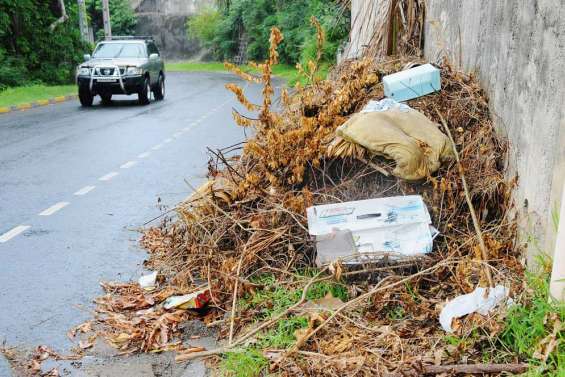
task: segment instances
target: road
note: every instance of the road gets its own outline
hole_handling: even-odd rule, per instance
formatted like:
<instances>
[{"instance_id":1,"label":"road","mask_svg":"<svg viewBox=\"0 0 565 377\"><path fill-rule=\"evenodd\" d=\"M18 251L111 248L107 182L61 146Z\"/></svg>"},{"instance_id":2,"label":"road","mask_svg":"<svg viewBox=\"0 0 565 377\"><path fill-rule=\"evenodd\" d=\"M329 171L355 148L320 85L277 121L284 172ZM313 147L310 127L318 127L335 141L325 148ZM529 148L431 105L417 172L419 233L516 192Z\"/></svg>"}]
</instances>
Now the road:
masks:
<instances>
[{"instance_id":1,"label":"road","mask_svg":"<svg viewBox=\"0 0 565 377\"><path fill-rule=\"evenodd\" d=\"M44 343L63 353L73 346L65 334L73 326L89 319L92 299L101 293L99 282L104 281L137 279L143 272L142 263L146 254L138 248L139 230L147 221L162 213L157 201L170 208L192 192L183 179L196 186L204 180L208 158L206 147L221 148L245 139L243 129L235 126L231 116L231 106L238 108L234 98L224 87L226 83L240 81L231 75L206 73L171 73L167 78L167 95L164 101L140 107L130 96L119 99L110 107L103 107L96 102L94 108L84 109L75 101L0 116L0 270L0 344L4 339L8 345L28 349ZM252 98L259 98L260 87L248 87ZM138 371L131 375L146 375Z\"/></svg>"}]
</instances>

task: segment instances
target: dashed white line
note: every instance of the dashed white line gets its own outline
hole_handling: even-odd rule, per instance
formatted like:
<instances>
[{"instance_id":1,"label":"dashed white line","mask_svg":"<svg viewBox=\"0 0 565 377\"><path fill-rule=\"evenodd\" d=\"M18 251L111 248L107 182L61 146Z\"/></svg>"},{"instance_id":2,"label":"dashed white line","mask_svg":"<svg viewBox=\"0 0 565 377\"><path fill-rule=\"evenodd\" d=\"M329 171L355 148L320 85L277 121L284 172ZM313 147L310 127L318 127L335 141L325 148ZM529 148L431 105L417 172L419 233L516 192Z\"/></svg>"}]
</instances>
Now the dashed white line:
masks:
<instances>
[{"instance_id":1,"label":"dashed white line","mask_svg":"<svg viewBox=\"0 0 565 377\"><path fill-rule=\"evenodd\" d=\"M128 169L136 165L137 163L137 161L129 161L120 166L121 169Z\"/></svg>"},{"instance_id":2,"label":"dashed white line","mask_svg":"<svg viewBox=\"0 0 565 377\"><path fill-rule=\"evenodd\" d=\"M151 148L153 150L158 150L162 148L162 144L158 144Z\"/></svg>"},{"instance_id":3,"label":"dashed white line","mask_svg":"<svg viewBox=\"0 0 565 377\"><path fill-rule=\"evenodd\" d=\"M26 225L18 225L18 226L1 235L0 238L0 243L4 243L15 237L30 228L32 226Z\"/></svg>"},{"instance_id":4,"label":"dashed white line","mask_svg":"<svg viewBox=\"0 0 565 377\"><path fill-rule=\"evenodd\" d=\"M163 143L165 144L168 143L172 142L174 140L172 138L169 138L165 139Z\"/></svg>"},{"instance_id":5,"label":"dashed white line","mask_svg":"<svg viewBox=\"0 0 565 377\"><path fill-rule=\"evenodd\" d=\"M120 174L116 172L111 172L99 178L99 181L108 181L115 177L116 176Z\"/></svg>"},{"instance_id":6,"label":"dashed white line","mask_svg":"<svg viewBox=\"0 0 565 377\"><path fill-rule=\"evenodd\" d=\"M151 153L152 152L145 152L140 154L139 153L138 158L142 158L140 159L148 157Z\"/></svg>"},{"instance_id":7,"label":"dashed white line","mask_svg":"<svg viewBox=\"0 0 565 377\"><path fill-rule=\"evenodd\" d=\"M85 186L73 194L73 195L77 196L81 196L85 195L95 189L95 186Z\"/></svg>"},{"instance_id":8,"label":"dashed white line","mask_svg":"<svg viewBox=\"0 0 565 377\"><path fill-rule=\"evenodd\" d=\"M57 212L71 203L67 202L59 202L48 208L40 213L39 212L39 216L50 216Z\"/></svg>"}]
</instances>

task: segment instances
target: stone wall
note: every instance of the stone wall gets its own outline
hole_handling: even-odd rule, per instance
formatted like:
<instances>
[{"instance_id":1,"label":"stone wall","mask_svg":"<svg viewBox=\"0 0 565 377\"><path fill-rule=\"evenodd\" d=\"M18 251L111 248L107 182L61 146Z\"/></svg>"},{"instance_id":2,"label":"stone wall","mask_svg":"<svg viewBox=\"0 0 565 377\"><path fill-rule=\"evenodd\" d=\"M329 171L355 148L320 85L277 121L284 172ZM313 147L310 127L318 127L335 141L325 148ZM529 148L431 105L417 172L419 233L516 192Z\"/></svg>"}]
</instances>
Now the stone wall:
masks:
<instances>
[{"instance_id":1,"label":"stone wall","mask_svg":"<svg viewBox=\"0 0 565 377\"><path fill-rule=\"evenodd\" d=\"M156 42L165 58L174 60L181 59L190 59L195 57L201 52L201 48L196 40L191 40L187 38L185 25L188 18L196 13L204 7L214 7L214 0L130 0L130 3L134 9L138 17L138 24L136 33L140 35L151 35L155 38Z\"/></svg>"},{"instance_id":2,"label":"stone wall","mask_svg":"<svg viewBox=\"0 0 565 377\"><path fill-rule=\"evenodd\" d=\"M425 56L433 61L444 55L468 72L476 72L490 99L491 108L498 131L507 136L510 142L510 174L519 174L519 184L515 194L516 202L521 213L523 236L532 236L537 242L530 243L530 257L539 251L552 252L555 234L552 215L558 211L565 172L565 0L455 0L447 2L443 0L427 0L425 44Z\"/></svg>"}]
</instances>

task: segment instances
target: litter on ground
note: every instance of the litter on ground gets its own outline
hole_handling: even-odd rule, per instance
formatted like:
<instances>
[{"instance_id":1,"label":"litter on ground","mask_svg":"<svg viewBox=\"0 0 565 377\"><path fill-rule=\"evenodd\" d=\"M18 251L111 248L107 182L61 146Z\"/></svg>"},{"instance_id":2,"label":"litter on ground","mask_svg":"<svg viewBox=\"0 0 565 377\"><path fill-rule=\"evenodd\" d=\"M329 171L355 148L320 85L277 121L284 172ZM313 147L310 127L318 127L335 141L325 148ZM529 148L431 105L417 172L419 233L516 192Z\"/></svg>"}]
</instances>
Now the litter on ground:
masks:
<instances>
[{"instance_id":1,"label":"litter on ground","mask_svg":"<svg viewBox=\"0 0 565 377\"><path fill-rule=\"evenodd\" d=\"M431 225L431 218L421 196L413 195L382 198L322 205L307 208L309 234L321 238L317 245L317 258L321 261L334 262L341 259L346 263L359 263L380 257L385 253L395 255L412 256L431 252L435 233ZM349 240L349 234L353 240L353 249L339 245L332 246L331 244L342 240L347 244ZM340 234L335 231L345 232ZM342 254L338 255L341 248Z\"/></svg>"},{"instance_id":2,"label":"litter on ground","mask_svg":"<svg viewBox=\"0 0 565 377\"><path fill-rule=\"evenodd\" d=\"M459 296L448 302L442 310L440 314L439 320L444 330L449 333L453 332L451 325L453 319L462 317L469 314L476 312L484 316L488 315L490 311L505 301L508 301L509 289L501 285L491 288L478 287L471 293Z\"/></svg>"},{"instance_id":3,"label":"litter on ground","mask_svg":"<svg viewBox=\"0 0 565 377\"><path fill-rule=\"evenodd\" d=\"M440 70L430 64L425 64L416 67L400 71L383 77L384 95L399 102L405 101L429 94L441 90L441 85Z\"/></svg>"},{"instance_id":4,"label":"litter on ground","mask_svg":"<svg viewBox=\"0 0 565 377\"><path fill-rule=\"evenodd\" d=\"M254 118L232 111L237 125L253 129L250 139L224 149L210 150L208 182L177 207L176 216L145 232L141 244L150 252L146 266L164 278L155 291L147 292L137 284L103 284L106 295L97 299L97 333L122 352L156 352L175 349L183 362L206 355L213 364L231 352L251 352L265 358L270 371L284 375L336 376L355 371L356 376L395 375L484 371L524 370L524 365L509 359L503 364L483 364L482 355L495 349L490 339L501 331L502 312L490 310L486 316L476 312L450 321L454 334L477 333L481 336L467 339L463 350L450 344L438 320L441 303L484 287L504 286L510 296L523 285L521 250L516 241L516 222L510 217L513 180L505 176L507 142L495 134L486 97L473 77L454 70L446 61L437 67L442 89L381 111L385 96L382 78L399 71L409 63L425 63L413 56L346 61L334 69L327 80L317 80L318 60L300 69L312 85L297 86L293 96L283 89L278 112L271 106L276 99L271 73L278 60L277 48L284 38L276 28L272 29L268 61L257 65L260 78L230 66L243 79L263 85L261 103L252 103L238 85L227 85L246 109L258 112ZM203 351L179 343L179 324L196 317L218 330L223 346ZM301 324L287 330L292 343L276 350L260 346L269 333L283 329L288 320ZM372 252L388 249L390 255L351 264L340 261L341 254ZM199 312L177 309L199 297L185 294L202 289L205 281L207 309ZM399 205L387 206L391 199L414 202L406 212L390 212ZM340 292L339 300L329 298L319 285L324 282ZM387 218L403 229L391 237L391 228L384 232ZM303 306L326 309L304 314ZM319 40L323 44L322 28L315 22ZM293 294L284 301L273 294ZM357 206L367 200L377 206ZM392 138L383 139L383 127ZM362 113L363 108L377 110Z\"/></svg>"}]
</instances>

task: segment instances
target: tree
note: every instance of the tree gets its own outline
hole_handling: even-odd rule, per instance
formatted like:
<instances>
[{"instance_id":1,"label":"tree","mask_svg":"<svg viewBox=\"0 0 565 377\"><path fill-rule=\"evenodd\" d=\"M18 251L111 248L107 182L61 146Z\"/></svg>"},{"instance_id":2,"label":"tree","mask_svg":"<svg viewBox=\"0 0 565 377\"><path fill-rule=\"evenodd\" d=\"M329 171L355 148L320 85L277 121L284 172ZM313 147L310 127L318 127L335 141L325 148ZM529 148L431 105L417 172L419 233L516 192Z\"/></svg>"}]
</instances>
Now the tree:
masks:
<instances>
[{"instance_id":1,"label":"tree","mask_svg":"<svg viewBox=\"0 0 565 377\"><path fill-rule=\"evenodd\" d=\"M40 81L46 83L63 83L72 81L76 65L87 47L81 40L78 28L78 17L76 0L64 0L68 22L58 23L53 31L50 27L56 20L61 19L62 10L60 0L0 0L0 66L0 89L7 87Z\"/></svg>"},{"instance_id":2,"label":"tree","mask_svg":"<svg viewBox=\"0 0 565 377\"><path fill-rule=\"evenodd\" d=\"M137 19L133 10L128 0L113 0L109 2L112 35L134 35L137 23ZM91 19L92 26L97 39L104 39L104 33L102 9L102 0L86 0L87 11Z\"/></svg>"}]
</instances>

